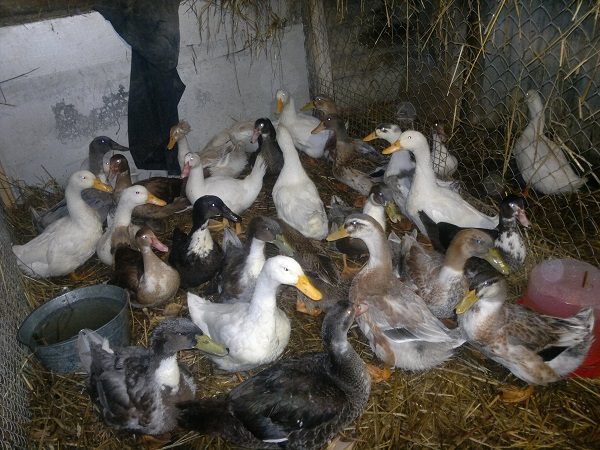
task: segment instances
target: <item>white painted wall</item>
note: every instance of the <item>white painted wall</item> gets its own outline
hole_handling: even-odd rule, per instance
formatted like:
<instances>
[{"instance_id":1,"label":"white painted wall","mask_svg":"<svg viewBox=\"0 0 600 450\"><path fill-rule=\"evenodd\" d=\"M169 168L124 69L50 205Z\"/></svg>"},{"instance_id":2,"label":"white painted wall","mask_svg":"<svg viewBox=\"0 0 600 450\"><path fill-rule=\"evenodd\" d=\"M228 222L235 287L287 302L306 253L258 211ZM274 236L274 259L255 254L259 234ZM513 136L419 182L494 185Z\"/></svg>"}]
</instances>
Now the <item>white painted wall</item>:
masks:
<instances>
[{"instance_id":1,"label":"white painted wall","mask_svg":"<svg viewBox=\"0 0 600 450\"><path fill-rule=\"evenodd\" d=\"M116 97L121 85L127 92L129 84L130 48L99 13L81 15L16 26L0 28L0 81L37 69L28 75L0 84L4 96L1 101L15 106L0 105L0 159L8 177L33 185L52 176L61 183L86 160L88 143L97 135L107 135L123 145L128 144L126 109L106 106L104 98ZM280 87L287 87L300 105L308 99L308 84L302 24L291 24L286 27L279 56L273 64L264 55L252 57L247 49L229 57L227 44L232 42L225 26L213 27L210 40L200 37L196 16L184 5L180 11L181 48L178 69L186 88L180 104L180 117L189 120L193 130L188 137L193 148L202 148L213 134L233 123L233 119L248 120L264 116L273 116L275 91ZM73 105L78 114L72 123L71 134L60 135L52 107L61 102Z\"/></svg>"}]
</instances>

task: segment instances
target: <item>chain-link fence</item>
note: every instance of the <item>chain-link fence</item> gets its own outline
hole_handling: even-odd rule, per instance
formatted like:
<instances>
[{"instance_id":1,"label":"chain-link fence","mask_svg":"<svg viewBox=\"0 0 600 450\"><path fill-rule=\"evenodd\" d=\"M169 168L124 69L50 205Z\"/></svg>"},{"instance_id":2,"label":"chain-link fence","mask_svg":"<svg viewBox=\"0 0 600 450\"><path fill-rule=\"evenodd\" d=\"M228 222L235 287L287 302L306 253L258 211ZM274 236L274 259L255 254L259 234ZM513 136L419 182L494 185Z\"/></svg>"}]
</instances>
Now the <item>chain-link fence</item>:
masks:
<instances>
[{"instance_id":1,"label":"chain-link fence","mask_svg":"<svg viewBox=\"0 0 600 450\"><path fill-rule=\"evenodd\" d=\"M354 136L363 136L381 122L399 122L404 127L415 128L430 136L434 122L445 121L448 149L458 160L459 167L452 177L461 181L471 195L492 206L507 192L526 192L528 201L528 214L534 225L529 234L531 248L536 259L551 255L572 256L600 265L600 182L600 32L598 28L599 3L591 1L500 1L409 0L405 2L348 0L335 2L311 0L305 2L304 14L311 94L324 93L334 97ZM530 122L525 94L530 89L541 95L545 124L543 134L536 128L534 140L522 152L533 152L536 170L533 177L523 178L515 157L515 144ZM577 192L547 194L536 178L547 169L554 170L541 181L556 191L569 175L575 180L571 186L586 180ZM416 110L416 119L407 123L397 112L408 101ZM555 142L551 155L542 155L537 142Z\"/></svg>"},{"instance_id":2,"label":"chain-link fence","mask_svg":"<svg viewBox=\"0 0 600 450\"><path fill-rule=\"evenodd\" d=\"M3 353L0 362L0 384L2 391L0 398L0 449L16 449L27 448L25 426L30 416L27 395L21 375L21 365L25 359L26 353L19 345L16 339L17 330L21 322L28 313L28 306L21 281L21 276L17 267L14 255L11 250L11 242L9 230L6 223L4 210L0 205L0 274L1 278L0 291L0 347Z\"/></svg>"}]
</instances>

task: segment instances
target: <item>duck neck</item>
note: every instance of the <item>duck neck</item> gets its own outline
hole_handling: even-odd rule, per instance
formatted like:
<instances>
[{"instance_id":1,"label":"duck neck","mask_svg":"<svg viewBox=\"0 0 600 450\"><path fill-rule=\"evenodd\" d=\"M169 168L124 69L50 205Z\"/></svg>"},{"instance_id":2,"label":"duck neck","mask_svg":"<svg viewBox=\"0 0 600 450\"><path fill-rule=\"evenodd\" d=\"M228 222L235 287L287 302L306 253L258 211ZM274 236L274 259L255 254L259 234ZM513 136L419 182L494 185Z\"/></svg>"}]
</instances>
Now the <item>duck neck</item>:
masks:
<instances>
[{"instance_id":1,"label":"duck neck","mask_svg":"<svg viewBox=\"0 0 600 450\"><path fill-rule=\"evenodd\" d=\"M191 202L192 200L190 193L198 192L203 190L205 185L204 170L202 164L199 164L191 168L186 185L186 193Z\"/></svg>"},{"instance_id":2,"label":"duck neck","mask_svg":"<svg viewBox=\"0 0 600 450\"><path fill-rule=\"evenodd\" d=\"M146 277L151 276L159 271L159 266L163 263L160 259L152 250L151 246L144 246L141 250L143 262L144 270L144 274Z\"/></svg>"},{"instance_id":3,"label":"duck neck","mask_svg":"<svg viewBox=\"0 0 600 450\"><path fill-rule=\"evenodd\" d=\"M284 159L284 163L283 167L280 172L280 177L284 177L282 179L289 181L293 181L297 179L299 175L305 173L299 157L298 153L294 147L286 148L287 149L281 148L283 155Z\"/></svg>"},{"instance_id":4,"label":"duck neck","mask_svg":"<svg viewBox=\"0 0 600 450\"><path fill-rule=\"evenodd\" d=\"M212 237L208 228L208 220L206 220L204 224L192 230L190 234L190 239L188 247L188 253L197 255L201 257L205 257L212 251L214 247L214 243Z\"/></svg>"},{"instance_id":5,"label":"duck neck","mask_svg":"<svg viewBox=\"0 0 600 450\"><path fill-rule=\"evenodd\" d=\"M369 270L376 269L385 276L392 276L392 263L391 252L382 232L375 232L367 239L364 242L368 249L369 253L369 260L364 268Z\"/></svg>"},{"instance_id":6,"label":"duck neck","mask_svg":"<svg viewBox=\"0 0 600 450\"><path fill-rule=\"evenodd\" d=\"M244 269L244 272L254 278L257 278L264 265L265 261L265 253L264 255L265 242L256 238L251 239L249 248Z\"/></svg>"},{"instance_id":7,"label":"duck neck","mask_svg":"<svg viewBox=\"0 0 600 450\"><path fill-rule=\"evenodd\" d=\"M346 339L325 345L329 356L330 365L328 370L338 381L337 385L345 392L351 394L349 397L354 399L357 404L365 403L368 399L370 390L371 380L364 363L362 359Z\"/></svg>"},{"instance_id":8,"label":"duck neck","mask_svg":"<svg viewBox=\"0 0 600 450\"><path fill-rule=\"evenodd\" d=\"M512 217L501 217L499 222L498 229L499 233L513 231L517 228L516 219L514 216Z\"/></svg>"},{"instance_id":9,"label":"duck neck","mask_svg":"<svg viewBox=\"0 0 600 450\"><path fill-rule=\"evenodd\" d=\"M113 197L118 200L123 190L131 186L132 186L132 182L130 172L129 170L125 170L127 171L119 172L116 176L116 178L113 193Z\"/></svg>"},{"instance_id":10,"label":"duck neck","mask_svg":"<svg viewBox=\"0 0 600 450\"><path fill-rule=\"evenodd\" d=\"M257 279L253 296L249 306L249 315L254 318L263 317L268 317L272 316L272 311L274 311L276 307L276 295L277 289L280 283L275 280L263 269Z\"/></svg>"},{"instance_id":11,"label":"duck neck","mask_svg":"<svg viewBox=\"0 0 600 450\"><path fill-rule=\"evenodd\" d=\"M117 206L114 217L114 221L112 225L113 229L117 227L122 226L126 227L130 225L131 221L132 213L136 205L132 205L128 203L120 202Z\"/></svg>"},{"instance_id":12,"label":"duck neck","mask_svg":"<svg viewBox=\"0 0 600 450\"><path fill-rule=\"evenodd\" d=\"M467 260L470 256L461 251L460 245L458 248L456 242L451 243L446 252L442 269L442 271L448 275L452 273L462 273Z\"/></svg>"},{"instance_id":13,"label":"duck neck","mask_svg":"<svg viewBox=\"0 0 600 450\"><path fill-rule=\"evenodd\" d=\"M79 189L67 185L65 192L65 198L70 219L76 222L85 221L94 216L95 212L83 199L81 195L82 191Z\"/></svg>"},{"instance_id":14,"label":"duck neck","mask_svg":"<svg viewBox=\"0 0 600 450\"><path fill-rule=\"evenodd\" d=\"M412 183L419 184L424 183L431 185L436 183L436 178L433 169L432 161L430 152L428 147L423 149L411 150L415 158L415 175Z\"/></svg>"},{"instance_id":15,"label":"duck neck","mask_svg":"<svg viewBox=\"0 0 600 450\"><path fill-rule=\"evenodd\" d=\"M540 97L536 96L535 98L530 101L528 105L530 120L529 126L533 128L537 136L543 134L545 125L544 106Z\"/></svg>"},{"instance_id":16,"label":"duck neck","mask_svg":"<svg viewBox=\"0 0 600 450\"><path fill-rule=\"evenodd\" d=\"M386 232L386 224L387 226L385 215L385 211L384 207L380 205L373 202L369 196L363 208L363 213L369 215L378 222L381 226L384 232Z\"/></svg>"},{"instance_id":17,"label":"duck neck","mask_svg":"<svg viewBox=\"0 0 600 450\"><path fill-rule=\"evenodd\" d=\"M297 113L296 112L294 99L290 96L286 104L284 104L280 117L280 122L285 123L296 118Z\"/></svg>"}]
</instances>

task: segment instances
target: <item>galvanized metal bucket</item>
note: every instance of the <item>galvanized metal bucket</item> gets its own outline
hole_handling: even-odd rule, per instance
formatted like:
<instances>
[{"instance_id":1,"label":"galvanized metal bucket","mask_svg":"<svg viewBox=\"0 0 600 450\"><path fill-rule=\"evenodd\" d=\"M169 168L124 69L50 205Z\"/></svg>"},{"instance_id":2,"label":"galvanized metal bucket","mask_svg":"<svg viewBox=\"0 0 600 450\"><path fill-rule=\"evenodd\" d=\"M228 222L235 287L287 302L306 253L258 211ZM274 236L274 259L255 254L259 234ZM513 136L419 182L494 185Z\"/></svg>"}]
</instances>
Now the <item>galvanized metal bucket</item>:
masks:
<instances>
[{"instance_id":1,"label":"galvanized metal bucket","mask_svg":"<svg viewBox=\"0 0 600 450\"><path fill-rule=\"evenodd\" d=\"M77 349L77 339L79 331L84 328L92 329L109 340L111 346L124 346L129 344L129 329L128 292L120 287L109 285L94 285L65 293L45 303L33 311L23 322L18 331L18 340L29 347L47 369L60 373L74 372L81 369Z\"/></svg>"}]
</instances>

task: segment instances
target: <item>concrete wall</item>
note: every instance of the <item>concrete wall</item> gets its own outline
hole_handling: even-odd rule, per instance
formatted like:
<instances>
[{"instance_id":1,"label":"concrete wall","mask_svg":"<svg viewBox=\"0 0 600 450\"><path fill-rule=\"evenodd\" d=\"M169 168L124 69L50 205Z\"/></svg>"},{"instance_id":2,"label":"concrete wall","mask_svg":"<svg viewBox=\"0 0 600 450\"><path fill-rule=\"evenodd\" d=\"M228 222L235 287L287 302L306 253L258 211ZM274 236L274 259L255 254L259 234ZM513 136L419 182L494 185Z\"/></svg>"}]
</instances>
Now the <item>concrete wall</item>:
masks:
<instances>
[{"instance_id":1,"label":"concrete wall","mask_svg":"<svg viewBox=\"0 0 600 450\"><path fill-rule=\"evenodd\" d=\"M8 176L33 185L51 176L62 182L86 160L88 143L97 135L106 135L127 146L127 97L129 82L130 48L99 13L83 15L0 28L0 82L30 71L28 75L0 83L0 108L0 160ZM308 100L308 84L302 25L297 21L289 20L281 44L281 50L266 57L235 47L230 28L218 22L220 12L210 17L211 28L200 35L196 15L185 5L180 8L181 49L179 61L180 76L187 87L180 104L180 117L189 120L193 130L189 137L192 148L202 148L212 135L233 123L234 119L249 120L274 113L274 93L281 85L289 89L299 105Z\"/></svg>"}]
</instances>

